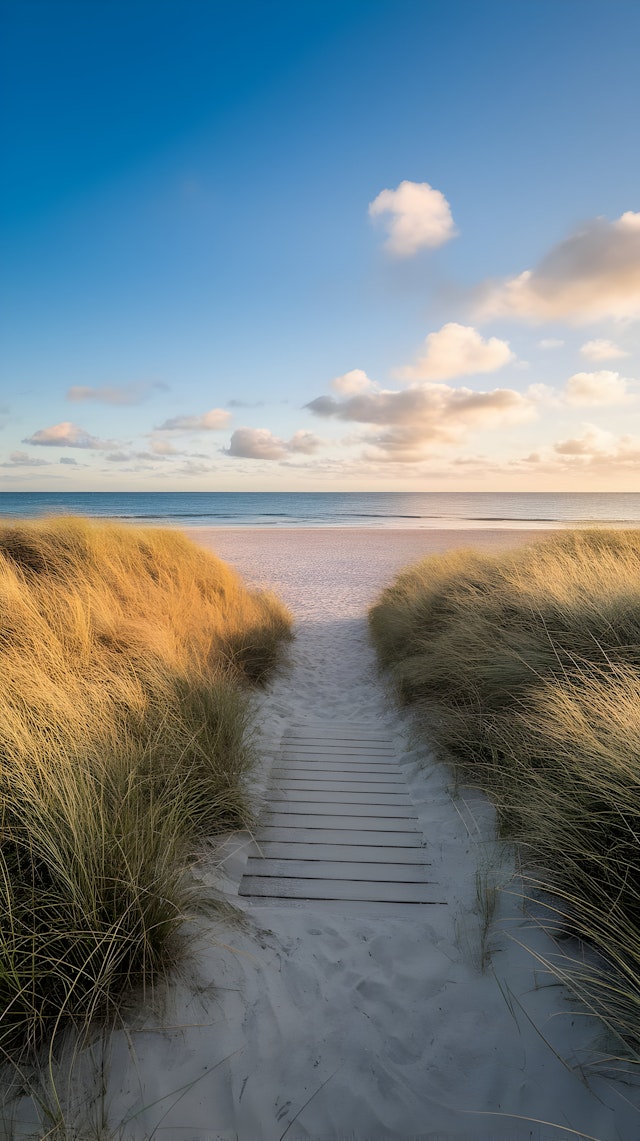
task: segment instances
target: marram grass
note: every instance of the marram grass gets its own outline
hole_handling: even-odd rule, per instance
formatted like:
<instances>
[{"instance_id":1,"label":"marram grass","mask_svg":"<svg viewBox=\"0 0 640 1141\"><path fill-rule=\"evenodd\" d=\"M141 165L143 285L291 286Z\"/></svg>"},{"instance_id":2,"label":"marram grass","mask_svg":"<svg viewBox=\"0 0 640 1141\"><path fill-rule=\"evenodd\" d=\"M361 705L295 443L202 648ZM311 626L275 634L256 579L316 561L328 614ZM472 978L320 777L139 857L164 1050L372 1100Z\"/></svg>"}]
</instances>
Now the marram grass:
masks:
<instances>
[{"instance_id":1,"label":"marram grass","mask_svg":"<svg viewBox=\"0 0 640 1141\"><path fill-rule=\"evenodd\" d=\"M445 757L482 785L496 803L502 835L520 841L532 883L551 891L550 911L559 925L596 949L591 968L582 963L569 979L581 997L638 1056L640 1049L640 531L568 532L513 552L489 558L469 550L428 558L402 572L371 609L370 624L381 664L389 670L401 698L418 706L427 735Z\"/></svg>"},{"instance_id":2,"label":"marram grass","mask_svg":"<svg viewBox=\"0 0 640 1141\"><path fill-rule=\"evenodd\" d=\"M265 682L292 627L289 614L273 595L249 591L229 567L177 532L63 518L41 522L0 525L0 1052L12 1057L47 1040L69 1022L86 1023L113 1010L131 986L145 987L170 966L179 950L179 930L195 901L196 887L188 869L197 839L248 822L247 779L251 763L247 684Z\"/></svg>"}]
</instances>

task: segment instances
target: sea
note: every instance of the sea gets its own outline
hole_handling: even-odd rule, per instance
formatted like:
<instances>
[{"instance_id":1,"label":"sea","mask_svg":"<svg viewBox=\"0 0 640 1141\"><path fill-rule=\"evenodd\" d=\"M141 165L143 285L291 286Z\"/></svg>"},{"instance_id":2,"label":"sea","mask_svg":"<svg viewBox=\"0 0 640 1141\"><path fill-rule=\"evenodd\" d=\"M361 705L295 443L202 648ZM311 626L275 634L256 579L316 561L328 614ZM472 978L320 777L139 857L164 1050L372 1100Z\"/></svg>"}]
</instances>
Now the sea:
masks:
<instances>
[{"instance_id":1,"label":"sea","mask_svg":"<svg viewBox=\"0 0 640 1141\"><path fill-rule=\"evenodd\" d=\"M640 525L640 493L581 493L315 492L24 492L0 492L0 518L34 518L50 515L71 514L156 525L173 525L179 527L282 527L475 528L578 527Z\"/></svg>"}]
</instances>

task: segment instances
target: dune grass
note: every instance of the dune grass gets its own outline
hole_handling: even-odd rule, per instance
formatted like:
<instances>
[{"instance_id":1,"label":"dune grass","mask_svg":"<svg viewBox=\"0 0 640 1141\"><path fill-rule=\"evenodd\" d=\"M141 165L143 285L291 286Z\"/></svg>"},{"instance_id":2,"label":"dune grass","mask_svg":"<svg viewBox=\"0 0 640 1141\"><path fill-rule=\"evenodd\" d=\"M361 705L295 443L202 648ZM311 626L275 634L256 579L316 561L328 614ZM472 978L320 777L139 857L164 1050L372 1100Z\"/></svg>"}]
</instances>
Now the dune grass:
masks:
<instances>
[{"instance_id":1,"label":"dune grass","mask_svg":"<svg viewBox=\"0 0 640 1141\"><path fill-rule=\"evenodd\" d=\"M485 789L496 803L501 834L521 843L531 883L550 892L549 911L560 928L587 943L598 952L577 963L568 980L583 999L640 1059L640 531L566 532L528 547L492 558L465 550L426 559L401 573L373 607L369 621L381 664L389 670L402 700L417 705L426 734L444 757Z\"/></svg>"},{"instance_id":2,"label":"dune grass","mask_svg":"<svg viewBox=\"0 0 640 1141\"><path fill-rule=\"evenodd\" d=\"M59 1028L110 1014L131 986L146 987L173 963L179 950L179 930L196 901L197 889L188 869L198 839L250 821L246 782L252 761L248 685L265 682L292 627L289 613L272 595L248 590L228 566L177 532L65 518L0 526L0 1051L13 1059L53 1037Z\"/></svg>"}]
</instances>

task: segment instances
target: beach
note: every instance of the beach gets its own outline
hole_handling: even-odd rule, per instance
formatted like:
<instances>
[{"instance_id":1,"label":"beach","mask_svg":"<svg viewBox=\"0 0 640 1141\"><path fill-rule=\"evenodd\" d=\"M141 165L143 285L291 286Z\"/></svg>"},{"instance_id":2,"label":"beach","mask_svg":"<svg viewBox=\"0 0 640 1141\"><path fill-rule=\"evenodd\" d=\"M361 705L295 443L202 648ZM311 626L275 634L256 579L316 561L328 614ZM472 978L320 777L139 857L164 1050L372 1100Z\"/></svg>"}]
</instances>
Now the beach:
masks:
<instances>
[{"instance_id":1,"label":"beach","mask_svg":"<svg viewBox=\"0 0 640 1141\"><path fill-rule=\"evenodd\" d=\"M452 774L417 742L409 715L396 707L377 670L366 624L366 608L399 567L423 555L459 545L496 550L542 537L543 532L229 528L189 530L189 535L236 566L251 584L272 585L294 612L296 627L288 662L255 704L259 755L256 804L289 723L369 720L395 735L443 906L429 908L426 919L350 915L348 905L249 908L237 892L251 837L237 833L202 858L197 875L246 914L242 925L211 918L194 926L192 951L167 990L161 987L126 1031L116 1031L104 1049L76 1062L67 1120L93 1112L86 1092L98 1067L104 1091L98 1112L122 1138L164 1137L184 1141L275 1141L317 1138L380 1141L384 1138L432 1137L561 1141L579 1137L608 1141L636 1136L640 1128L638 1091L602 1072L607 1043L600 1025L578 1014L568 995L540 964L555 948L531 920L523 903L512 852L495 841L493 809L481 792L452 788ZM484 931L477 883L500 888L493 927Z\"/></svg>"}]
</instances>

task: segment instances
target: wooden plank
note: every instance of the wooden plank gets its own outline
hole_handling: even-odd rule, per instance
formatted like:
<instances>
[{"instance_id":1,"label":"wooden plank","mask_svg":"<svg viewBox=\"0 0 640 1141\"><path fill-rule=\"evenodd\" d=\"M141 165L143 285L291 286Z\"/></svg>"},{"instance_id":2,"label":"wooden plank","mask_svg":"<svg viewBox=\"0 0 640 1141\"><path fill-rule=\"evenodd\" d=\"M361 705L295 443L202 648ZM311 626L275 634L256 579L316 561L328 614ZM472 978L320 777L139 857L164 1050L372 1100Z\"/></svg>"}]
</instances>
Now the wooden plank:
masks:
<instances>
[{"instance_id":1,"label":"wooden plank","mask_svg":"<svg viewBox=\"0 0 640 1141\"><path fill-rule=\"evenodd\" d=\"M273 769L272 776L274 782L284 780L296 788L303 788L306 784L323 788L326 784L333 785L337 782L356 785L365 784L374 784L387 789L391 792L392 788L406 788L405 781L401 772L353 772L343 769L311 771L307 769Z\"/></svg>"},{"instance_id":2,"label":"wooden plank","mask_svg":"<svg viewBox=\"0 0 640 1141\"><path fill-rule=\"evenodd\" d=\"M359 755L391 757L396 757L396 750L391 746L371 746L363 744L336 741L335 743L314 744L310 743L282 743L282 752L290 752L301 753L305 755L317 754L321 756L346 755Z\"/></svg>"},{"instance_id":3,"label":"wooden plank","mask_svg":"<svg viewBox=\"0 0 640 1141\"><path fill-rule=\"evenodd\" d=\"M393 751L397 744L389 738L375 736L367 737L363 736L349 737L341 735L321 737L293 737L288 734L281 738L281 745L289 745L296 749L299 745L310 745L316 748L322 748L326 745L345 745L349 748L356 746L360 748L386 748Z\"/></svg>"},{"instance_id":4,"label":"wooden plank","mask_svg":"<svg viewBox=\"0 0 640 1141\"><path fill-rule=\"evenodd\" d=\"M341 763L379 764L389 766L398 764L398 757L394 754L372 753L365 751L358 752L350 751L324 751L284 750L277 755L287 763L295 762L299 764L308 762Z\"/></svg>"},{"instance_id":5,"label":"wooden plank","mask_svg":"<svg viewBox=\"0 0 640 1141\"><path fill-rule=\"evenodd\" d=\"M291 789L278 785L273 788L267 799L268 803L280 800L284 802L310 805L331 804L352 805L350 804L383 805L393 808L400 806L412 808L412 802L404 792L385 793L361 791L345 791L335 790L330 787L320 791Z\"/></svg>"},{"instance_id":6,"label":"wooden plank","mask_svg":"<svg viewBox=\"0 0 640 1141\"><path fill-rule=\"evenodd\" d=\"M396 848L403 851L409 848L424 850L424 838L422 833L416 830L400 829L374 829L375 839L369 830L351 825L343 818L337 827L327 827L321 818L315 818L315 826L309 826L308 818L301 818L302 822L294 824L289 816L284 823L264 824L256 834L255 842L262 849L268 842L299 844L347 844L351 846L371 846Z\"/></svg>"},{"instance_id":7,"label":"wooden plank","mask_svg":"<svg viewBox=\"0 0 640 1141\"><path fill-rule=\"evenodd\" d=\"M316 764L328 769L339 769L348 764L356 769L370 768L387 769L397 772L401 771L398 761L397 756L357 756L352 753L345 757L340 753L320 753L312 755L303 754L295 760L295 754L284 759L282 752L275 763L288 765L297 764L306 768L308 764Z\"/></svg>"},{"instance_id":8,"label":"wooden plank","mask_svg":"<svg viewBox=\"0 0 640 1141\"><path fill-rule=\"evenodd\" d=\"M364 880L427 883L427 865L414 863L404 864L396 863L392 864L369 861L323 860L304 860L260 858L252 857L247 862L245 874L261 877Z\"/></svg>"},{"instance_id":9,"label":"wooden plank","mask_svg":"<svg viewBox=\"0 0 640 1141\"><path fill-rule=\"evenodd\" d=\"M400 774L404 779L402 771L395 759L388 759L377 761L370 758L362 760L349 758L303 758L299 759L287 758L280 758L276 763L276 768L302 768L311 772L323 770L334 772L344 771Z\"/></svg>"},{"instance_id":10,"label":"wooden plank","mask_svg":"<svg viewBox=\"0 0 640 1141\"><path fill-rule=\"evenodd\" d=\"M345 804L339 801L314 803L308 801L298 802L294 801L288 802L282 798L268 800L266 807L266 813L267 817L275 813L284 815L290 813L312 817L319 816L346 816L401 820L410 819L417 823L415 810L411 804L393 806L374 804L362 804L358 802Z\"/></svg>"},{"instance_id":11,"label":"wooden plank","mask_svg":"<svg viewBox=\"0 0 640 1141\"><path fill-rule=\"evenodd\" d=\"M276 827L299 828L307 830L320 829L340 829L372 833L391 831L395 833L414 832L419 835L415 819L391 818L370 816L344 815L338 813L324 814L309 814L273 811L265 815L265 827Z\"/></svg>"},{"instance_id":12,"label":"wooden plank","mask_svg":"<svg viewBox=\"0 0 640 1141\"><path fill-rule=\"evenodd\" d=\"M371 720L365 721L346 720L342 721L332 719L329 723L325 720L316 722L290 722L286 732L298 732L303 735L313 732L333 734L345 731L352 731L370 733L379 733L386 736L392 735L388 727L383 724L377 724Z\"/></svg>"},{"instance_id":13,"label":"wooden plank","mask_svg":"<svg viewBox=\"0 0 640 1141\"><path fill-rule=\"evenodd\" d=\"M292 791L299 791L324 792L332 790L338 792L371 792L394 795L399 794L406 794L406 784L401 780L386 781L375 779L367 779L364 775L359 779L352 779L349 774L348 779L332 778L324 778L296 777L287 772L273 774L273 783L279 788L286 788Z\"/></svg>"},{"instance_id":14,"label":"wooden plank","mask_svg":"<svg viewBox=\"0 0 640 1141\"><path fill-rule=\"evenodd\" d=\"M326 860L331 861L351 861L363 863L384 861L386 865L397 863L429 866L426 849L422 847L394 847L387 845L337 843L333 844L284 842L280 841L265 841L260 844L254 843L253 850L259 854L255 858L276 859L285 864L291 861L302 860L309 862Z\"/></svg>"},{"instance_id":15,"label":"wooden plank","mask_svg":"<svg viewBox=\"0 0 640 1141\"><path fill-rule=\"evenodd\" d=\"M268 896L272 898L291 898L341 900L360 900L403 903L430 903L434 895L433 885L417 883L392 883L375 881L319 880L288 878L274 878L246 875L242 879L239 889L239 894L245 896Z\"/></svg>"}]
</instances>

